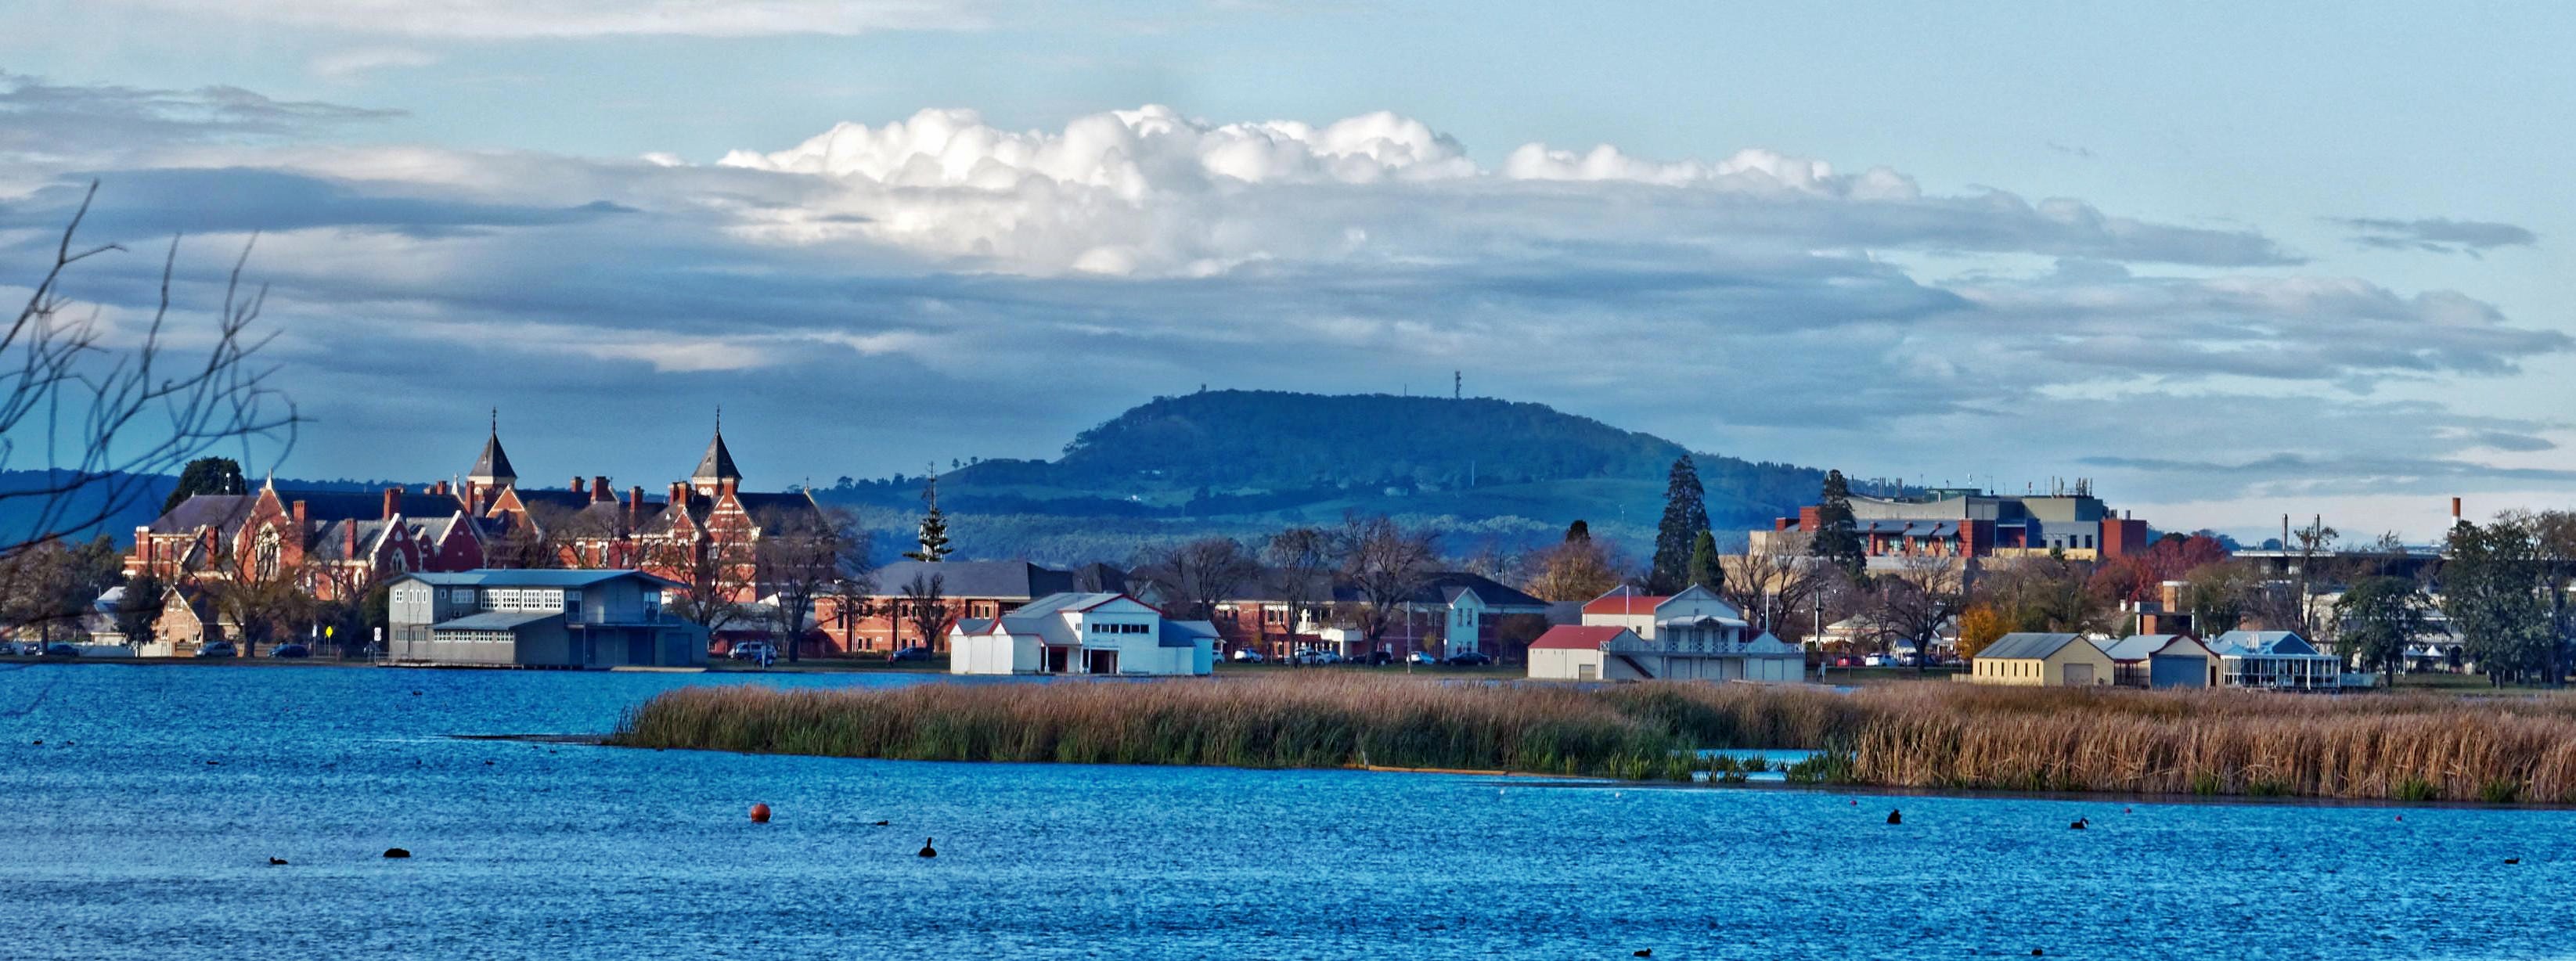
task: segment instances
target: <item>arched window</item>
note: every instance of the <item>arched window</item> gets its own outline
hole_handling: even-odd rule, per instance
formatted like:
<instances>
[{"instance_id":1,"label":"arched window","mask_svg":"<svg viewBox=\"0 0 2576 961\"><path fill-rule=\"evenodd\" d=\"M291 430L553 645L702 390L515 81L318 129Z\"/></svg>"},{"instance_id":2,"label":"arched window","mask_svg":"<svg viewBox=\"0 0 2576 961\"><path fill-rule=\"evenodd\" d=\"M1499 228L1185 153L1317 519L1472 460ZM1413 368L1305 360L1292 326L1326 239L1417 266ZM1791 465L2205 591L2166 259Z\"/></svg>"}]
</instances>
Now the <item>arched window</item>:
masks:
<instances>
[{"instance_id":1,"label":"arched window","mask_svg":"<svg viewBox=\"0 0 2576 961\"><path fill-rule=\"evenodd\" d=\"M263 528L254 545L254 575L256 579L265 581L277 577L281 562L281 537L275 527Z\"/></svg>"}]
</instances>

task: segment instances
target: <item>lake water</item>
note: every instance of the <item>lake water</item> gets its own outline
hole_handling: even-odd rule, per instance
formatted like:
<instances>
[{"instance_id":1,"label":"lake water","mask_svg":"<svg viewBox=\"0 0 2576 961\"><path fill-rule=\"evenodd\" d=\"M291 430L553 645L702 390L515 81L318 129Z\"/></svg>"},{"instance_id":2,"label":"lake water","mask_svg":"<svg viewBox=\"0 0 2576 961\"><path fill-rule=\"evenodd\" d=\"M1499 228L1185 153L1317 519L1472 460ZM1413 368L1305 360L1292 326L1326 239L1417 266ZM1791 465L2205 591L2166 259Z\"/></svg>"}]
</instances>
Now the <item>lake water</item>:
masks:
<instances>
[{"instance_id":1,"label":"lake water","mask_svg":"<svg viewBox=\"0 0 2576 961\"><path fill-rule=\"evenodd\" d=\"M1660 789L1390 773L947 764L644 751L450 738L450 734L598 733L651 692L682 684L741 683L740 676L79 665L0 666L0 958L470 957L475 958L1536 958L1783 959L2021 957L2433 959L2576 958L2576 812L1911 797L1775 789ZM778 684L914 684L936 676L803 675ZM771 804L775 823L749 823L752 802ZM925 835L937 836L938 859L915 857Z\"/></svg>"}]
</instances>

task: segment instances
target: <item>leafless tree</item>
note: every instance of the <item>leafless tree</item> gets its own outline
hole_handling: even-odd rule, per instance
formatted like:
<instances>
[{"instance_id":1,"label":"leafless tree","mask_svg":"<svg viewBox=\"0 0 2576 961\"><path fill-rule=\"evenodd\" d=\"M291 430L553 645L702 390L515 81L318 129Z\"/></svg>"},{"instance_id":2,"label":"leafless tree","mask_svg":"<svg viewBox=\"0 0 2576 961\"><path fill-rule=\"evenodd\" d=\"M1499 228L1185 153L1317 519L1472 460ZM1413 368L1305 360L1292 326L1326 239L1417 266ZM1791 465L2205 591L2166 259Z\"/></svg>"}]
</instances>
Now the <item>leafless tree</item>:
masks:
<instances>
[{"instance_id":1,"label":"leafless tree","mask_svg":"<svg viewBox=\"0 0 2576 961\"><path fill-rule=\"evenodd\" d=\"M756 565L741 563L715 542L697 543L674 537L652 538L646 546L646 568L681 583L682 589L667 609L680 618L703 626L712 634L745 620L748 613L739 598L752 583L747 572L756 570Z\"/></svg>"},{"instance_id":2,"label":"leafless tree","mask_svg":"<svg viewBox=\"0 0 2576 961\"><path fill-rule=\"evenodd\" d=\"M1236 539L1212 536L1175 546L1151 548L1141 554L1131 576L1150 584L1167 602L1181 606L1184 620L1211 620L1219 603L1235 598L1243 587L1261 574L1261 565Z\"/></svg>"},{"instance_id":3,"label":"leafless tree","mask_svg":"<svg viewBox=\"0 0 2576 961\"><path fill-rule=\"evenodd\" d=\"M183 349L179 343L201 339L178 330L171 317L179 240L173 238L162 267L158 303L132 343L114 344L95 311L79 311L65 288L75 266L123 247L115 244L84 245L77 236L98 190L94 182L56 243L54 257L0 340L0 470L35 471L40 479L0 491L0 507L26 519L0 539L0 557L94 528L152 494L153 483L218 445L264 438L290 447L300 420L291 402L266 383L274 368L258 363L258 354L275 335L255 332L266 288L243 290L241 276L252 248L246 243L228 276L219 315L205 346Z\"/></svg>"},{"instance_id":4,"label":"leafless tree","mask_svg":"<svg viewBox=\"0 0 2576 961\"><path fill-rule=\"evenodd\" d=\"M2336 581L2338 531L2323 524L2321 518L2313 519L2311 524L2293 531L2284 549L2290 555L2291 567L2256 597L2252 609L2267 629L2292 631L2304 638L2318 638L2322 611L2316 601L2319 592Z\"/></svg>"},{"instance_id":5,"label":"leafless tree","mask_svg":"<svg viewBox=\"0 0 2576 961\"><path fill-rule=\"evenodd\" d=\"M1866 617L1883 643L1898 640L1914 640L1919 655L1928 655L1939 630L1964 610L1973 570L1957 555L1907 555L1894 569L1875 576L1870 585ZM1927 656L1916 659L1918 670L1928 660Z\"/></svg>"},{"instance_id":6,"label":"leafless tree","mask_svg":"<svg viewBox=\"0 0 2576 961\"><path fill-rule=\"evenodd\" d=\"M758 581L769 594L774 628L786 641L789 661L799 660L808 618L818 598L837 590L844 582L867 579L865 535L846 511L825 509L809 511L766 512L759 518L762 535L754 550L758 569Z\"/></svg>"},{"instance_id":7,"label":"leafless tree","mask_svg":"<svg viewBox=\"0 0 2576 961\"><path fill-rule=\"evenodd\" d=\"M1336 564L1336 553L1331 534L1323 529L1312 527L1291 527L1270 535L1262 545L1262 558L1278 581L1278 590L1285 605L1286 633L1293 635L1316 613L1330 605L1332 598L1332 579Z\"/></svg>"},{"instance_id":8,"label":"leafless tree","mask_svg":"<svg viewBox=\"0 0 2576 961\"><path fill-rule=\"evenodd\" d=\"M1814 557L1809 546L1812 535L1788 530L1750 539L1746 554L1721 556L1719 563L1725 575L1721 595L1760 629L1794 641L1810 631L1809 607L1840 577L1842 572L1825 559Z\"/></svg>"},{"instance_id":9,"label":"leafless tree","mask_svg":"<svg viewBox=\"0 0 2576 961\"><path fill-rule=\"evenodd\" d=\"M1405 607L1429 582L1438 555L1434 536L1427 532L1408 531L1384 515L1369 517L1349 514L1334 538L1342 579L1353 587L1358 603L1350 606L1349 616L1356 621L1369 648L1374 651L1389 629L1409 615Z\"/></svg>"},{"instance_id":10,"label":"leafless tree","mask_svg":"<svg viewBox=\"0 0 2576 961\"><path fill-rule=\"evenodd\" d=\"M949 608L944 597L944 574L920 572L901 588L902 599L897 614L901 622L914 627L924 647L935 651L938 647L937 637L949 624ZM898 636L897 647L901 646Z\"/></svg>"}]
</instances>

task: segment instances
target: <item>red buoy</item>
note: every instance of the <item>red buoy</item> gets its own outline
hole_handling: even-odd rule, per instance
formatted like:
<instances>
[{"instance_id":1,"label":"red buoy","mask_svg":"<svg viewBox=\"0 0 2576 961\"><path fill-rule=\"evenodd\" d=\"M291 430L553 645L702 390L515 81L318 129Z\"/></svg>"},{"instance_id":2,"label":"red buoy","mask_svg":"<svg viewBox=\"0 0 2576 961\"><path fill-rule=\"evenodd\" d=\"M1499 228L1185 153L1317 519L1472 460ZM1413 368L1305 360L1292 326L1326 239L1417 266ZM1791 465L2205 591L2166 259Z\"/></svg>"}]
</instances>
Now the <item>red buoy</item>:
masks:
<instances>
[{"instance_id":1,"label":"red buoy","mask_svg":"<svg viewBox=\"0 0 2576 961\"><path fill-rule=\"evenodd\" d=\"M751 820L756 823L769 823L771 816L771 809L764 803L755 803L751 808L749 814Z\"/></svg>"}]
</instances>

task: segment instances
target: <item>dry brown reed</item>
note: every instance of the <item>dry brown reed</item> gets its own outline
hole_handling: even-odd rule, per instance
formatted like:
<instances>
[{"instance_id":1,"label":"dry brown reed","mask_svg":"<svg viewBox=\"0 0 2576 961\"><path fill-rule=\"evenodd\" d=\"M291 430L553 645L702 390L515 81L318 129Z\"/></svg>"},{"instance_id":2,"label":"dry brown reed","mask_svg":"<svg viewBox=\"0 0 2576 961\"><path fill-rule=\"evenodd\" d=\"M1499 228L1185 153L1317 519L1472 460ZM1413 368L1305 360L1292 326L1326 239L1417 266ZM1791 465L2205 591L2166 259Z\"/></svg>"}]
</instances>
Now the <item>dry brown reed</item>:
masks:
<instances>
[{"instance_id":1,"label":"dry brown reed","mask_svg":"<svg viewBox=\"0 0 2576 961\"><path fill-rule=\"evenodd\" d=\"M1650 683L1589 686L1512 682L1431 681L1341 672L1315 672L1248 679L921 685L895 689L787 690L748 686L683 688L660 695L630 713L611 740L622 745L929 760L1180 764L1276 767L1390 766L1658 778L1687 778L1697 749L1798 748L1835 752L1841 776L1858 783L1907 787L2576 803L2576 699L2557 696L2472 698L2438 695L2299 696L2230 691L2161 692L2007 688L1931 683L1886 685L1843 694L1817 687Z\"/></svg>"}]
</instances>

